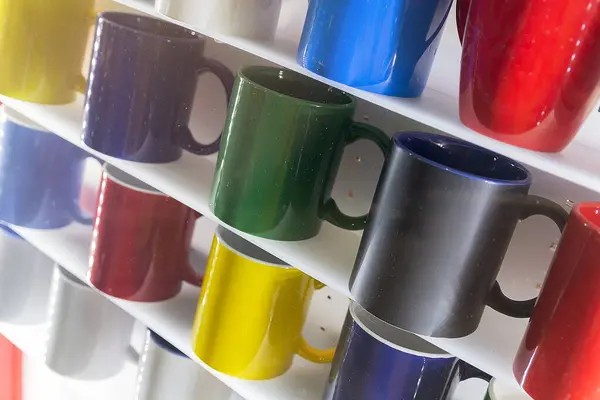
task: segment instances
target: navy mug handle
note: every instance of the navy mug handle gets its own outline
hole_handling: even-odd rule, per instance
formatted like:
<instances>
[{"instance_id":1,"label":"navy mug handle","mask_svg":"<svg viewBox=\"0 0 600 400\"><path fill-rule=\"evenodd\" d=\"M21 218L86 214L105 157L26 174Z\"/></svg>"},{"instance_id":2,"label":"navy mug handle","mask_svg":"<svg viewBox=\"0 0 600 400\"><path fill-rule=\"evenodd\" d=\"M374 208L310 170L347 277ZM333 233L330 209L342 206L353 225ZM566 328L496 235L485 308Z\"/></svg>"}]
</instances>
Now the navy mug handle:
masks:
<instances>
[{"instance_id":1,"label":"navy mug handle","mask_svg":"<svg viewBox=\"0 0 600 400\"><path fill-rule=\"evenodd\" d=\"M209 155L219 151L222 134L213 142L209 144L202 144L195 140L192 133L187 125L181 125L178 136L179 144L182 148L196 155ZM201 75L205 73L212 72L222 83L226 93L227 103L229 103L234 85L234 75L225 65L213 59L203 58L201 62L202 63L198 70L198 75Z\"/></svg>"},{"instance_id":2,"label":"navy mug handle","mask_svg":"<svg viewBox=\"0 0 600 400\"><path fill-rule=\"evenodd\" d=\"M77 222L84 225L92 225L94 221L95 216L89 216L85 215L80 206L79 201L79 196L73 199L71 206L70 213L73 219ZM86 159L91 158L97 160L102 166L103 161L96 157L83 151L82 152L81 157L74 160L76 164L78 164L83 163ZM72 167L76 169L76 165Z\"/></svg>"},{"instance_id":3,"label":"navy mug handle","mask_svg":"<svg viewBox=\"0 0 600 400\"><path fill-rule=\"evenodd\" d=\"M476 378L484 380L489 383L493 378L492 376L462 360L459 360L459 377L461 382L472 378Z\"/></svg>"},{"instance_id":4,"label":"navy mug handle","mask_svg":"<svg viewBox=\"0 0 600 400\"><path fill-rule=\"evenodd\" d=\"M518 219L523 220L535 215L542 215L551 219L558 227L562 233L566 226L569 214L565 209L558 204L552 201L539 196L529 195L524 199L523 203L519 205L521 208L521 213ZM487 304L493 309L508 316L516 318L530 318L533 312L537 298L521 301L512 300L503 293L497 280L491 289Z\"/></svg>"}]
</instances>

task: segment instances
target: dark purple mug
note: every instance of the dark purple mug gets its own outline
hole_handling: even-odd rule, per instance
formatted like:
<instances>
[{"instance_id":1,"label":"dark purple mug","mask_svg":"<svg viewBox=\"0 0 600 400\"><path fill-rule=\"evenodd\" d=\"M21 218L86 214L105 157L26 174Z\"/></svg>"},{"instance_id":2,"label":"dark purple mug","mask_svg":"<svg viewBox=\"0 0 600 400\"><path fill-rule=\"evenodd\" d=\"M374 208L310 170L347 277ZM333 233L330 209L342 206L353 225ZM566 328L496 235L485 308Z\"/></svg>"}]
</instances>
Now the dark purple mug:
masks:
<instances>
[{"instance_id":1,"label":"dark purple mug","mask_svg":"<svg viewBox=\"0 0 600 400\"><path fill-rule=\"evenodd\" d=\"M218 152L221 137L209 144L197 143L188 127L198 76L206 72L212 72L221 80L229 100L234 80L232 72L219 62L202 57L206 40L199 34L171 23L147 17L117 12L98 13L84 112L82 139L87 146L104 154L122 159L150 163L160 163L174 161L182 156L182 148L200 156Z\"/></svg>"}]
</instances>

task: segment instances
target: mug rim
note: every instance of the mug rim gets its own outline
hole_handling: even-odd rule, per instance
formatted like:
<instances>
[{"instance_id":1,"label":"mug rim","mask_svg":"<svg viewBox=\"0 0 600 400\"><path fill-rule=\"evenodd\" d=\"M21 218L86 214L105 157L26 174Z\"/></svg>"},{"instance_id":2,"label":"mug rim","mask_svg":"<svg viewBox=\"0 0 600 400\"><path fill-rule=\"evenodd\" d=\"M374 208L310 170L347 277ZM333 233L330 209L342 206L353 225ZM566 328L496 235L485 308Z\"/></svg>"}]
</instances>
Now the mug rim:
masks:
<instances>
[{"instance_id":1,"label":"mug rim","mask_svg":"<svg viewBox=\"0 0 600 400\"><path fill-rule=\"evenodd\" d=\"M597 234L600 234L600 202L581 202L574 205L572 209L572 213L588 228L592 230ZM592 210L595 214L599 215L598 223L584 214L584 210Z\"/></svg>"},{"instance_id":2,"label":"mug rim","mask_svg":"<svg viewBox=\"0 0 600 400\"><path fill-rule=\"evenodd\" d=\"M517 186L526 186L531 185L532 180L530 171L517 161L498 153L464 140L449 136L426 132L411 131L395 133L392 138L395 147L407 152L412 156L423 162L435 167L457 175L463 176L471 179L475 179L498 185ZM503 159L508 163L512 164L515 168L521 171L524 175L524 179L505 179L488 176L449 166L422 155L409 148L401 139L412 138L429 141L433 138L440 142L468 147L490 157Z\"/></svg>"},{"instance_id":3,"label":"mug rim","mask_svg":"<svg viewBox=\"0 0 600 400\"><path fill-rule=\"evenodd\" d=\"M435 345L427 341L420 336L396 327L378 318L371 314L356 302L352 301L349 307L349 311L354 322L369 335L383 344L394 349L406 354L433 359L451 359L456 357ZM360 319L357 315L357 310L364 313L366 318L372 318L384 326L394 329L399 334L408 336L409 335L418 339L428 346L440 350L440 353L431 353L418 350L414 350L395 343L383 337L376 333L370 328L366 326L365 322Z\"/></svg>"},{"instance_id":4,"label":"mug rim","mask_svg":"<svg viewBox=\"0 0 600 400\"><path fill-rule=\"evenodd\" d=\"M160 196L168 197L167 195L142 181L123 171L111 164L105 163L103 167L103 172L110 180L119 185L137 192ZM128 182L124 179L134 179L136 182ZM140 185L136 186L139 181ZM118 176L123 174L126 176Z\"/></svg>"},{"instance_id":5,"label":"mug rim","mask_svg":"<svg viewBox=\"0 0 600 400\"><path fill-rule=\"evenodd\" d=\"M115 11L104 11L97 14L98 21L102 20L104 22L128 31L131 32L158 39L165 41L196 42L204 43L205 39L203 35L190 29L184 27L173 23L149 16L127 12ZM179 37L162 35L157 33L144 30L127 25L118 21L114 18L109 17L120 16L133 17L150 21L158 22L164 24L170 24L189 35L189 37Z\"/></svg>"},{"instance_id":6,"label":"mug rim","mask_svg":"<svg viewBox=\"0 0 600 400\"><path fill-rule=\"evenodd\" d=\"M327 109L346 109L356 107L356 100L349 94L339 89L313 78L283 67L260 66L254 65L252 66L245 66L238 71L238 76L245 82L260 90L271 93L281 98L303 103L306 106ZM329 88L328 90L336 91L348 99L348 102L343 104L336 104L320 102L312 100L307 100L285 94L261 84L250 78L247 74L248 71L257 71L261 72L268 71L276 71L293 74L308 81L312 81Z\"/></svg>"},{"instance_id":7,"label":"mug rim","mask_svg":"<svg viewBox=\"0 0 600 400\"><path fill-rule=\"evenodd\" d=\"M243 238L225 227L219 224L215 231L215 235L220 243L230 251L241 257L248 259L256 263L271 267L275 267L285 269L297 269L278 258ZM251 255L249 255L235 248L223 238L223 232L226 235L231 235L230 238L234 237L243 241L249 244L267 255L265 259L270 257L273 261L278 260L282 263L275 263L263 260Z\"/></svg>"},{"instance_id":8,"label":"mug rim","mask_svg":"<svg viewBox=\"0 0 600 400\"><path fill-rule=\"evenodd\" d=\"M25 116L14 109L2 103L2 112L6 120L7 120L17 125L22 126L29 129L44 133L52 133L52 132L31 120Z\"/></svg>"}]
</instances>

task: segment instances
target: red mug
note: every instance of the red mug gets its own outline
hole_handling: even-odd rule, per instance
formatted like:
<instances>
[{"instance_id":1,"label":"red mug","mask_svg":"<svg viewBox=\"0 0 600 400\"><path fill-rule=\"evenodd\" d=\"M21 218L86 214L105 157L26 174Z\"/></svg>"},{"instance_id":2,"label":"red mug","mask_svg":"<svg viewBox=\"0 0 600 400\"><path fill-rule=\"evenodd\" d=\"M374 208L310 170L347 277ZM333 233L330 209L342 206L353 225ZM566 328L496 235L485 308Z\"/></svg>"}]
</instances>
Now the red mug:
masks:
<instances>
[{"instance_id":1,"label":"red mug","mask_svg":"<svg viewBox=\"0 0 600 400\"><path fill-rule=\"evenodd\" d=\"M534 399L551 400L579 399L600 400L600 333L600 291L597 286L600 281L600 203L584 203L574 206L534 310L533 314L513 365L514 375L525 391Z\"/></svg>"},{"instance_id":2,"label":"red mug","mask_svg":"<svg viewBox=\"0 0 600 400\"><path fill-rule=\"evenodd\" d=\"M597 0L587 1L561 0L459 0L457 8L458 31L463 41L459 102L460 118L464 125L482 134L510 144L536 151L559 152L569 144L595 105L600 93L600 4Z\"/></svg>"},{"instance_id":3,"label":"red mug","mask_svg":"<svg viewBox=\"0 0 600 400\"><path fill-rule=\"evenodd\" d=\"M184 281L197 285L202 284L202 276L194 271L189 262L189 254L195 221L200 215L183 204L110 165L105 165L98 195L98 204L94 224L90 258L90 281L97 289L109 295L127 300L147 302L162 301L173 297L178 294Z\"/></svg>"}]
</instances>

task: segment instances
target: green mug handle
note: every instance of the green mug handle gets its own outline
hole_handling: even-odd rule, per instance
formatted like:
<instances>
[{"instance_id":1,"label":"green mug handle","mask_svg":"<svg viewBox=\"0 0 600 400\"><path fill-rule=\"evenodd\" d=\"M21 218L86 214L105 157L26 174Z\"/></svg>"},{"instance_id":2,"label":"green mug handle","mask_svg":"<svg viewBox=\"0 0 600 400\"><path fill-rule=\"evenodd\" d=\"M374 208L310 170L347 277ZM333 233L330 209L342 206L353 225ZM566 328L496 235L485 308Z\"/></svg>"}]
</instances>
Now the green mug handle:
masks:
<instances>
[{"instance_id":1,"label":"green mug handle","mask_svg":"<svg viewBox=\"0 0 600 400\"><path fill-rule=\"evenodd\" d=\"M347 146L359 140L363 139L372 141L378 146L386 160L389 156L391 149L391 139L381 130L369 124L353 122L345 142L344 146ZM323 219L343 229L352 230L360 230L365 228L369 213L355 217L344 214L337 205L334 199L330 198L324 202L323 211Z\"/></svg>"}]
</instances>

